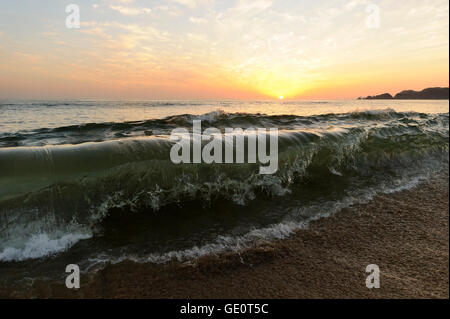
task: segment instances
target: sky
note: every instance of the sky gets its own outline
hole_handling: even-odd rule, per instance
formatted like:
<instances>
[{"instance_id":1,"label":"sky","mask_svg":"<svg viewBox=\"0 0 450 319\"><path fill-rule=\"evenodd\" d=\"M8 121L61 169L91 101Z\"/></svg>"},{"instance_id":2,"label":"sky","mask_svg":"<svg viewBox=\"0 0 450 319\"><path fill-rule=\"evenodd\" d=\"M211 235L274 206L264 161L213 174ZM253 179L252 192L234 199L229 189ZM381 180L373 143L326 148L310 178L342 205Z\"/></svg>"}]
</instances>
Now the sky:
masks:
<instances>
[{"instance_id":1,"label":"sky","mask_svg":"<svg viewBox=\"0 0 450 319\"><path fill-rule=\"evenodd\" d=\"M394 94L405 89L420 89L437 86L449 86L449 0L314 0L67 0L2 0L0 4L0 98L158 99L275 99L281 96L287 99L345 99L388 92ZM66 19L75 22L72 10L66 13L66 6L73 4L79 7L80 28L68 28Z\"/></svg>"}]
</instances>

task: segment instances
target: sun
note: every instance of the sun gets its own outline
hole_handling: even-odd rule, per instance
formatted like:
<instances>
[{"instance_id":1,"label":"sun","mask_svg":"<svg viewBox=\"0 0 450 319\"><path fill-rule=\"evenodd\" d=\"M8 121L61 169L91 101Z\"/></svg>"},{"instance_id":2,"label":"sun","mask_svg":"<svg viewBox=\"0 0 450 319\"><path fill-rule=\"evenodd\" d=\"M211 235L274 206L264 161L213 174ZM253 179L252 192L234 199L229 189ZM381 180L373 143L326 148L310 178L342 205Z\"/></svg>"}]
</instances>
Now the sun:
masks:
<instances>
[{"instance_id":1,"label":"sun","mask_svg":"<svg viewBox=\"0 0 450 319\"><path fill-rule=\"evenodd\" d=\"M282 96L279 96L279 99L282 100L284 99L284 96L280 95Z\"/></svg>"}]
</instances>

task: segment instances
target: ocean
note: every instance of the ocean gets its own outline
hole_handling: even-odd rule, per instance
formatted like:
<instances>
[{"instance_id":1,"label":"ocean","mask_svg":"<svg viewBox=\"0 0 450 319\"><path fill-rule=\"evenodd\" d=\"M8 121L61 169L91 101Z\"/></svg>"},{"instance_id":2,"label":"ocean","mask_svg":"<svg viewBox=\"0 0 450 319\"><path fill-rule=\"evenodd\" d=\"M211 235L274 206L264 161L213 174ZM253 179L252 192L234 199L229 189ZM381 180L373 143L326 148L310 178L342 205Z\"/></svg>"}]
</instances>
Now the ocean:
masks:
<instances>
[{"instance_id":1,"label":"ocean","mask_svg":"<svg viewBox=\"0 0 450 319\"><path fill-rule=\"evenodd\" d=\"M287 237L295 231L308 226L309 222L332 215L347 207L372 199L376 194L393 192L410 188L444 170L448 171L449 117L449 101L356 100L314 101L115 101L62 100L40 101L0 100L0 283L16 284L39 278L63 278L66 264L78 264L83 272L96 271L106 264L129 260L159 263L175 259L181 261L226 251L234 251L262 242ZM169 155L173 142L169 137L174 128L192 130L193 120L202 120L202 128L278 128L278 171L272 175L260 175L258 164L173 164Z\"/></svg>"}]
</instances>

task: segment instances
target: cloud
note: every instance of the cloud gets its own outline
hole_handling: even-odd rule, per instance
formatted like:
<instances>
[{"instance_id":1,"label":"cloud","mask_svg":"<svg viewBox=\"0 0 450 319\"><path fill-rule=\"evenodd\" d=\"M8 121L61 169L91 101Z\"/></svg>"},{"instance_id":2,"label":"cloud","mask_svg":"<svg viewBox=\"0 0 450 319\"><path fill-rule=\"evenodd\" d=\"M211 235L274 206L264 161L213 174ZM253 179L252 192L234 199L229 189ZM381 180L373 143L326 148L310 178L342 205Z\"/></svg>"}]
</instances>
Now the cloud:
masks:
<instances>
[{"instance_id":1,"label":"cloud","mask_svg":"<svg viewBox=\"0 0 450 319\"><path fill-rule=\"evenodd\" d=\"M208 20L204 18L190 17L189 20L194 24L201 25L199 24L204 24L208 22Z\"/></svg>"},{"instance_id":2,"label":"cloud","mask_svg":"<svg viewBox=\"0 0 450 319\"><path fill-rule=\"evenodd\" d=\"M199 7L211 6L214 2L214 0L167 0L170 2L185 6L191 9L193 9Z\"/></svg>"},{"instance_id":3,"label":"cloud","mask_svg":"<svg viewBox=\"0 0 450 319\"><path fill-rule=\"evenodd\" d=\"M171 2L177 3L188 7L191 8L197 7L195 6L197 5L195 0L168 0Z\"/></svg>"},{"instance_id":4,"label":"cloud","mask_svg":"<svg viewBox=\"0 0 450 319\"><path fill-rule=\"evenodd\" d=\"M110 8L124 15L129 16L134 16L143 14L147 14L151 13L152 10L150 8L138 7L118 6L111 5Z\"/></svg>"},{"instance_id":5,"label":"cloud","mask_svg":"<svg viewBox=\"0 0 450 319\"><path fill-rule=\"evenodd\" d=\"M241 0L238 4L235 10L241 13L245 13L252 12L257 13L262 12L272 6L272 1L270 0L260 0L251 2L247 1L243 1Z\"/></svg>"},{"instance_id":6,"label":"cloud","mask_svg":"<svg viewBox=\"0 0 450 319\"><path fill-rule=\"evenodd\" d=\"M43 58L41 55L17 51L18 52L13 52L13 56L14 56L20 60L18 61L26 62L34 64L36 64L43 60Z\"/></svg>"},{"instance_id":7,"label":"cloud","mask_svg":"<svg viewBox=\"0 0 450 319\"><path fill-rule=\"evenodd\" d=\"M180 16L182 13L183 12L179 9L171 6L158 6L154 8L154 11L157 11L169 16L176 17Z\"/></svg>"},{"instance_id":8,"label":"cloud","mask_svg":"<svg viewBox=\"0 0 450 319\"><path fill-rule=\"evenodd\" d=\"M10 60L16 60L18 64L47 63L53 68L57 66L66 73L76 66L80 79L89 74L104 86L148 87L162 83L175 87L184 86L202 82L206 85L233 85L275 96L292 96L336 81L339 75L339 81L349 83L372 72L381 72L379 65L392 65L398 61L408 59L408 64L434 59L448 58L448 0L436 0L432 3L419 0L409 0L415 3L407 9L387 0L378 0L381 11L382 27L375 30L365 28L366 13L364 5L372 0L354 0L318 1L312 4L295 0L238 0L232 1L190 0L144 1L122 0L93 0L99 5L94 16L97 21L82 21L83 28L77 32L76 38L67 40L65 46L55 45L51 59L38 50L21 50L13 56L10 52L16 52L9 32L0 35L0 43L9 48L0 52L8 52ZM50 25L47 30L58 32L59 37L49 32L42 33L42 38L56 44L68 35ZM73 49L75 45L83 48L81 53ZM350 68L356 71L352 75L346 71ZM45 57L41 62L35 53ZM18 37L16 46L22 48Z\"/></svg>"}]
</instances>

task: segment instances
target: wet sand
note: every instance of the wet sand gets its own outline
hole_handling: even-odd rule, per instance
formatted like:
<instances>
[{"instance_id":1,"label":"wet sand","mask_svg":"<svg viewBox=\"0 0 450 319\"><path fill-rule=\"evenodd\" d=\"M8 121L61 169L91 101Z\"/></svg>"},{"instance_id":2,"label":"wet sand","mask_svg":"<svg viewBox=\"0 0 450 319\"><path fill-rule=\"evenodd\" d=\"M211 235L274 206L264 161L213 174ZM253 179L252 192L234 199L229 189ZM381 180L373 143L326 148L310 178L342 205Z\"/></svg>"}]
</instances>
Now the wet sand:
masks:
<instances>
[{"instance_id":1,"label":"wet sand","mask_svg":"<svg viewBox=\"0 0 450 319\"><path fill-rule=\"evenodd\" d=\"M448 174L423 183L411 190L376 197L369 203L355 206L330 217L312 223L309 229L299 231L290 238L260 245L238 253L228 253L200 258L195 262L180 263L175 261L164 265L148 264L138 264L130 261L108 266L90 279L81 277L81 288L77 291L66 289L63 282L37 282L25 291L0 291L1 297L112 298L449 298L449 235ZM368 289L365 285L366 274L365 269L368 264L378 264L381 272L381 289Z\"/></svg>"}]
</instances>

